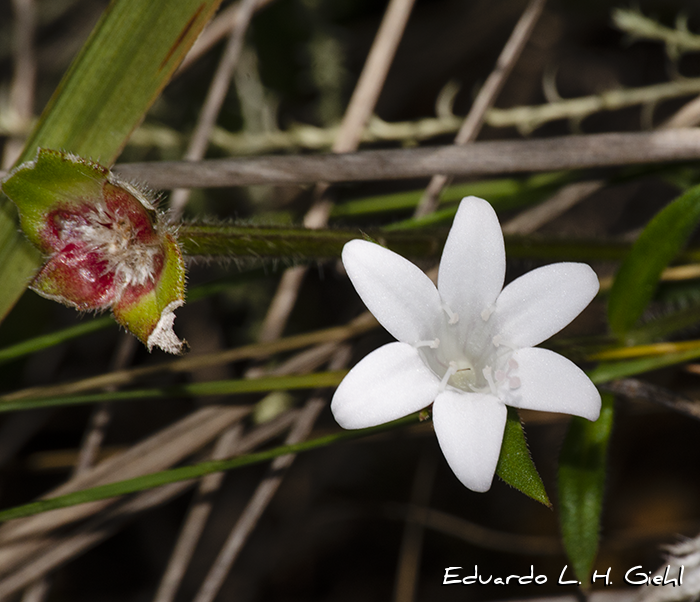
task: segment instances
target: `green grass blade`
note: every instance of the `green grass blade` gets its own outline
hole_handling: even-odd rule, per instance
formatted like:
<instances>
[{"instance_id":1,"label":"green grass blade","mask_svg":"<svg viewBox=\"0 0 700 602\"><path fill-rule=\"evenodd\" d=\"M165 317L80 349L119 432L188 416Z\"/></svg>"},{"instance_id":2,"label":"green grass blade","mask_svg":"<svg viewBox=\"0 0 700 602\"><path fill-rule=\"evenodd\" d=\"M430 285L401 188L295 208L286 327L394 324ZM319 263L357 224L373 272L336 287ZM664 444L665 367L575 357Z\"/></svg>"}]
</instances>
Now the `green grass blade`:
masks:
<instances>
[{"instance_id":1,"label":"green grass blade","mask_svg":"<svg viewBox=\"0 0 700 602\"><path fill-rule=\"evenodd\" d=\"M643 313L653 296L661 274L665 267L677 256L700 219L700 185L689 190L658 213L649 223L624 261L614 281L609 297L608 316L611 329L618 337L623 338L635 325Z\"/></svg>"},{"instance_id":2,"label":"green grass blade","mask_svg":"<svg viewBox=\"0 0 700 602\"><path fill-rule=\"evenodd\" d=\"M54 94L25 146L20 162L32 159L39 147L59 149L98 160L107 165L113 163L132 132L137 126L219 4L221 0L115 0L110 5ZM0 319L4 318L25 289L39 265L40 257L18 231L15 209L5 197L0 197L0 283Z\"/></svg>"},{"instance_id":3,"label":"green grass blade","mask_svg":"<svg viewBox=\"0 0 700 602\"><path fill-rule=\"evenodd\" d=\"M559 478L559 495L560 511L559 515L564 545L573 567L576 576L584 589L590 586L590 577L594 561L597 554L600 528L606 471L607 448L613 425L613 395L602 395L603 403L599 419L595 423L575 416L572 420L560 455Z\"/></svg>"},{"instance_id":4,"label":"green grass blade","mask_svg":"<svg viewBox=\"0 0 700 602\"><path fill-rule=\"evenodd\" d=\"M102 392L79 395L70 395L20 399L4 401L0 396L0 413L5 412L32 409L43 407L52 407L104 402L132 401L142 399L166 399L176 397L223 395L230 395L287 390L308 389L337 386L348 372L346 371L335 371L304 375L282 376L274 376L252 379L236 379L195 383L174 386L110 392Z\"/></svg>"},{"instance_id":5,"label":"green grass blade","mask_svg":"<svg viewBox=\"0 0 700 602\"><path fill-rule=\"evenodd\" d=\"M253 453L228 460L207 462L168 470L80 491L7 509L0 512L0 522L37 514L47 511L109 498L145 490L172 483L198 478L212 473L230 470L248 465L262 463L287 454L304 452L323 447L339 442L368 436L396 428L417 423L419 414L416 413L398 420L371 428L340 432L297 444L285 445L261 452Z\"/></svg>"}]
</instances>

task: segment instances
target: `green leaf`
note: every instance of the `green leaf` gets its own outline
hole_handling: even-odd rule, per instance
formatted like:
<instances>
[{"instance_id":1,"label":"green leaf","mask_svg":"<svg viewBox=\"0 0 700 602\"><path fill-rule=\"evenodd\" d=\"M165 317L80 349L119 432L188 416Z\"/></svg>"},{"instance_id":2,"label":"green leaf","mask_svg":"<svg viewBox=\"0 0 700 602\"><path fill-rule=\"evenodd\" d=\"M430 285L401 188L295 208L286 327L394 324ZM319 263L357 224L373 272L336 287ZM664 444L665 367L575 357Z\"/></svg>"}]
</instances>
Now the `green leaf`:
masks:
<instances>
[{"instance_id":1,"label":"green leaf","mask_svg":"<svg viewBox=\"0 0 700 602\"><path fill-rule=\"evenodd\" d=\"M590 587L590 575L597 554L605 483L607 448L613 425L613 398L610 394L602 396L602 407L599 419L595 423L579 417L573 417L560 455L559 480L560 523L564 545L577 578L584 588Z\"/></svg>"},{"instance_id":2,"label":"green leaf","mask_svg":"<svg viewBox=\"0 0 700 602\"><path fill-rule=\"evenodd\" d=\"M527 445L523 429L517 411L508 406L508 415L501 452L495 473L507 483L521 492L546 506L551 508L551 503L548 497L542 481L531 458Z\"/></svg>"},{"instance_id":3,"label":"green leaf","mask_svg":"<svg viewBox=\"0 0 700 602\"><path fill-rule=\"evenodd\" d=\"M32 159L39 147L60 149L97 160L109 166L116 159L131 133L135 129L222 0L116 0L111 3L51 99L26 145L19 163ZM5 317L24 290L40 264L40 256L17 230L16 212L6 198L0 198L0 320Z\"/></svg>"},{"instance_id":4,"label":"green leaf","mask_svg":"<svg viewBox=\"0 0 700 602\"><path fill-rule=\"evenodd\" d=\"M611 329L619 338L624 338L627 333L638 321L653 296L662 271L677 256L700 219L700 185L689 190L658 213L649 223L625 259L615 278L609 297L608 314Z\"/></svg>"}]
</instances>

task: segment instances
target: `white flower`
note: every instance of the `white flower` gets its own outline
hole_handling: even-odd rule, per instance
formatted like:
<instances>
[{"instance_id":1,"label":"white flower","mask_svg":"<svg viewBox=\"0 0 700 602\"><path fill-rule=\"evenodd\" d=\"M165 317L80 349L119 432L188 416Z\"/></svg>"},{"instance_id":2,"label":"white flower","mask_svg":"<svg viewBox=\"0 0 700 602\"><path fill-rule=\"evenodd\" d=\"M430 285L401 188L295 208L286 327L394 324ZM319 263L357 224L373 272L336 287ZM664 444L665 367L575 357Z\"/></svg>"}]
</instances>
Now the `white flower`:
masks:
<instances>
[{"instance_id":1,"label":"white flower","mask_svg":"<svg viewBox=\"0 0 700 602\"><path fill-rule=\"evenodd\" d=\"M502 233L494 209L484 200L471 196L462 200L446 242L439 269L437 289L421 269L395 253L368 241L354 240L346 244L341 257L349 277L362 300L387 331L399 341L382 346L361 360L347 375L334 394L331 406L336 421L346 429L364 428L388 422L433 405L432 416L438 442L453 472L464 485L477 492L489 490L500 453L507 412L506 406L571 414L597 420L601 403L599 392L581 369L567 359L549 350L532 348L565 327L591 302L600 287L593 269L582 263L559 263L541 267L522 276L503 289L505 270L505 253Z\"/></svg>"}]
</instances>

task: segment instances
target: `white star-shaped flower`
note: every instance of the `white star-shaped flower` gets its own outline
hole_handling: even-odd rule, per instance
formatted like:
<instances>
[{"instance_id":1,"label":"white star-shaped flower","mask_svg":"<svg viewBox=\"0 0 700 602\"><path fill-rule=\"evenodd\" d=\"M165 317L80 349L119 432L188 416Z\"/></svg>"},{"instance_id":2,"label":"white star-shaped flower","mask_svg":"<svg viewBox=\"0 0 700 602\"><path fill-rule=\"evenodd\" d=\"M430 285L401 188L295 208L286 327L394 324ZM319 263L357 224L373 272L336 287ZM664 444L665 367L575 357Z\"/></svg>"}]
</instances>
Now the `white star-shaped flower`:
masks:
<instances>
[{"instance_id":1,"label":"white star-shaped flower","mask_svg":"<svg viewBox=\"0 0 700 602\"><path fill-rule=\"evenodd\" d=\"M344 246L342 260L350 279L362 300L387 331L399 341L379 347L354 366L335 392L330 408L340 426L350 429L370 427L403 417L433 404L432 414L435 432L447 462L460 481L471 490L482 492L490 488L500 453L507 413L506 406L571 414L597 420L601 404L599 392L582 370L558 353L534 347L555 334L574 319L595 297L599 287L597 276L588 265L577 263L557 263L533 270L503 288L505 273L505 254L503 238L498 219L489 202L469 196L461 202L442 254L437 288L421 270L406 259L374 243L355 239Z\"/></svg>"}]
</instances>

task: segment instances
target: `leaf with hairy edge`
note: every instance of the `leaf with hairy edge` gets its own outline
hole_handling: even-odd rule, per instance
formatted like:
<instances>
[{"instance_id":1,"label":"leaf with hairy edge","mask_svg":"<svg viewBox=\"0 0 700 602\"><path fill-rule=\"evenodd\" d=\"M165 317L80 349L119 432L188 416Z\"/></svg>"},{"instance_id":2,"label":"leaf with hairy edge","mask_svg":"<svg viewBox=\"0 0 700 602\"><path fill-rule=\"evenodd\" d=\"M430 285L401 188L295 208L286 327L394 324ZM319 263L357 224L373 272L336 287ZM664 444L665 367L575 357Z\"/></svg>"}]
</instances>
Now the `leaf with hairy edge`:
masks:
<instances>
[{"instance_id":1,"label":"leaf with hairy edge","mask_svg":"<svg viewBox=\"0 0 700 602\"><path fill-rule=\"evenodd\" d=\"M649 223L628 254L617 274L610 292L608 308L608 316L611 329L617 336L624 338L627 333L638 321L653 296L661 274L665 267L677 256L700 219L700 186L695 186L682 195L657 214Z\"/></svg>"},{"instance_id":2,"label":"leaf with hairy edge","mask_svg":"<svg viewBox=\"0 0 700 602\"><path fill-rule=\"evenodd\" d=\"M512 408L508 407L508 414L501 451L496 470L496 474L507 483L533 499L551 508L551 504L541 479L531 458L527 445L523 429L517 411Z\"/></svg>"},{"instance_id":3,"label":"leaf with hairy edge","mask_svg":"<svg viewBox=\"0 0 700 602\"><path fill-rule=\"evenodd\" d=\"M132 132L137 126L222 0L116 0L111 3L51 99L26 145L19 162L32 160L39 147L60 149L110 165L114 162ZM17 230L16 212L6 198L0 198L0 319L4 318L27 286L40 264L40 255Z\"/></svg>"},{"instance_id":4,"label":"leaf with hairy edge","mask_svg":"<svg viewBox=\"0 0 700 602\"><path fill-rule=\"evenodd\" d=\"M572 420L560 455L559 482L560 522L564 546L572 564L575 575L584 588L590 587L590 575L597 554L606 471L607 448L613 425L613 395L602 395L602 407L599 419L595 423L575 416Z\"/></svg>"}]
</instances>

